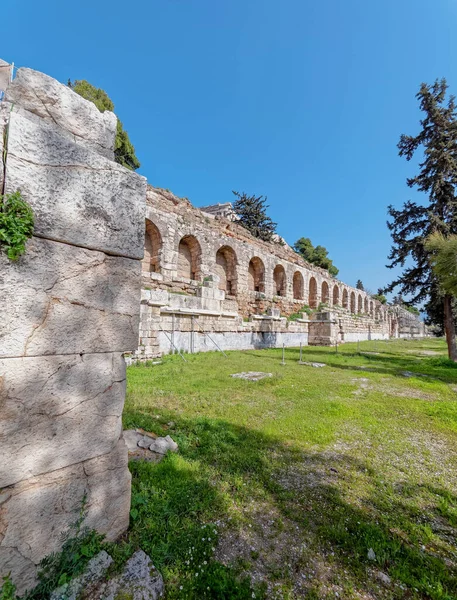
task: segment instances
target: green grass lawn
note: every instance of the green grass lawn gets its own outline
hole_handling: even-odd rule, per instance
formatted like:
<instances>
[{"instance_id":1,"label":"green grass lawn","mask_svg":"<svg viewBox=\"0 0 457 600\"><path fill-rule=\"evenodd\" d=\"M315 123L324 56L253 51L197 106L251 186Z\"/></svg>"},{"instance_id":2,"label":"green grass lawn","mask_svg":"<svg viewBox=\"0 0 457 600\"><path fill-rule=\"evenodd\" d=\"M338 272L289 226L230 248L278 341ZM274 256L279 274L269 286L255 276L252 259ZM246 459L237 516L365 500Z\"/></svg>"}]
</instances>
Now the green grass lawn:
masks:
<instances>
[{"instance_id":1,"label":"green grass lawn","mask_svg":"<svg viewBox=\"0 0 457 600\"><path fill-rule=\"evenodd\" d=\"M166 357L161 365L129 367L124 428L139 427L162 435L170 434L181 446L178 454L169 455L160 463L130 462L133 479L131 526L122 551L127 553L139 546L148 553L166 578L167 598L457 598L457 366L447 361L444 341L432 339L420 341L369 342L340 346L337 354L334 348L304 347L302 360L326 363L322 369L298 364L299 349L286 350L286 365L281 365L281 350L258 351L186 355L186 364L177 356ZM249 370L270 372L274 376L256 383L232 378L230 374Z\"/></svg>"}]
</instances>

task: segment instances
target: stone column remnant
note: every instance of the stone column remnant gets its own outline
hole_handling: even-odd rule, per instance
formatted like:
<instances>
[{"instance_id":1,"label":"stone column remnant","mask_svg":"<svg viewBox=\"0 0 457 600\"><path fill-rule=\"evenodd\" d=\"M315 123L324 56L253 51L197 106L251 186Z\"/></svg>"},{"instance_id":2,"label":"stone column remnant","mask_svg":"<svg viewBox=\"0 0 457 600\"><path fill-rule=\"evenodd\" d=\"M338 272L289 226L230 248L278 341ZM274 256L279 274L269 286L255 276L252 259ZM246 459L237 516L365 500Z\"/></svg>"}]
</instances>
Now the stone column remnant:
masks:
<instances>
[{"instance_id":1,"label":"stone column remnant","mask_svg":"<svg viewBox=\"0 0 457 600\"><path fill-rule=\"evenodd\" d=\"M141 260L143 255L146 179L113 162L117 119L112 112L100 113L94 105L50 77L29 69L20 69L0 104L0 187L6 194L19 190L35 213L35 232L24 255L15 263L0 255L0 438L0 577L10 572L20 593L34 585L37 564L46 554L59 549L61 534L75 518L85 495L87 499L87 525L105 534L111 541L127 528L130 503L130 476L127 464L127 450L122 435L121 417L125 398L125 363L122 353L136 350L139 324Z\"/></svg>"}]
</instances>

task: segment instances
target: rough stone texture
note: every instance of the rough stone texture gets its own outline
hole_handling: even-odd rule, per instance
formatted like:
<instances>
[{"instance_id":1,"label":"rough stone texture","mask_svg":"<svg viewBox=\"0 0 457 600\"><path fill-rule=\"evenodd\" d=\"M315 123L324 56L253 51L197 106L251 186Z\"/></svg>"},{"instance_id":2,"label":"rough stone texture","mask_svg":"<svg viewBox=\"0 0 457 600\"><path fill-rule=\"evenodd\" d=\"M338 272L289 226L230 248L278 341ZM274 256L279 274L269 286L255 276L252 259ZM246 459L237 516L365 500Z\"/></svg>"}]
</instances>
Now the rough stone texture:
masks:
<instances>
[{"instance_id":1,"label":"rough stone texture","mask_svg":"<svg viewBox=\"0 0 457 600\"><path fill-rule=\"evenodd\" d=\"M0 136L3 160L6 156L6 193L18 190L31 205L35 215L35 237L28 242L26 254L14 263L0 255L0 301L4 309L0 321L0 517L0 577L10 572L20 594L33 585L38 562L51 552L60 549L62 533L73 523L87 495L87 525L113 540L128 527L130 500L130 479L127 448L122 438L121 416L125 394L125 367L121 353L135 349L138 335L140 289L140 259L143 255L145 179L112 161L116 119L108 113L102 114L91 104L51 78L29 70L22 70L0 104Z\"/></svg>"},{"instance_id":2,"label":"rough stone texture","mask_svg":"<svg viewBox=\"0 0 457 600\"><path fill-rule=\"evenodd\" d=\"M140 276L140 261L117 257L111 257L106 254L34 237L28 244L26 253L17 263L11 263L4 255L0 255L0 305L12 307L4 315L0 323L0 357L34 356L46 354L64 354L121 351L134 350L137 344L139 316L138 311Z\"/></svg>"},{"instance_id":3,"label":"rough stone texture","mask_svg":"<svg viewBox=\"0 0 457 600\"><path fill-rule=\"evenodd\" d=\"M9 117L8 148L6 175L6 192L12 192L19 188L33 209L36 219L35 234L46 238L122 256L138 259L143 258L144 228L144 198L146 191L146 180L141 176L65 137L55 125L42 121L36 122L19 113L15 106Z\"/></svg>"},{"instance_id":4,"label":"rough stone texture","mask_svg":"<svg viewBox=\"0 0 457 600\"><path fill-rule=\"evenodd\" d=\"M107 581L103 577L112 560L110 556L105 552L100 553L90 561L86 570L82 575L71 582L59 588L52 593L50 600L77 600L83 592L85 599L91 598L99 600L157 600L163 596L164 590L164 583L161 574L156 570L149 557L142 550L138 550L127 562L121 574Z\"/></svg>"},{"instance_id":5,"label":"rough stone texture","mask_svg":"<svg viewBox=\"0 0 457 600\"><path fill-rule=\"evenodd\" d=\"M50 600L77 600L81 593L98 584L103 577L113 561L106 551L102 551L90 560L84 572L79 576L55 590L51 593Z\"/></svg>"},{"instance_id":6,"label":"rough stone texture","mask_svg":"<svg viewBox=\"0 0 457 600\"><path fill-rule=\"evenodd\" d=\"M94 150L112 160L114 156L113 150L117 124L117 119L113 112L107 111L101 113L93 103L82 98L68 87L61 84L50 76L28 68L20 68L17 72L14 80L7 88L5 96L7 101L17 104L23 109L37 116L42 120L56 125L64 131L69 133L74 142Z\"/></svg>"},{"instance_id":7,"label":"rough stone texture","mask_svg":"<svg viewBox=\"0 0 457 600\"><path fill-rule=\"evenodd\" d=\"M149 446L149 450L156 453L165 455L169 451L174 452L178 452L178 444L168 435L164 437L159 437L152 441L152 442Z\"/></svg>"},{"instance_id":8,"label":"rough stone texture","mask_svg":"<svg viewBox=\"0 0 457 600\"><path fill-rule=\"evenodd\" d=\"M131 477L127 466L128 458L124 440L120 439L114 449L108 454L33 478L23 481L7 489L11 491L11 496L0 507L0 562L2 574L7 573L7 568L12 571L12 576L21 594L33 581L34 565L51 552L58 550L61 542L61 532L66 530L80 509L83 496L87 494L87 514L86 525L106 534L108 540L115 540L128 526L130 502L130 483Z\"/></svg>"},{"instance_id":9,"label":"rough stone texture","mask_svg":"<svg viewBox=\"0 0 457 600\"><path fill-rule=\"evenodd\" d=\"M0 488L8 486L25 479L111 452L121 434L121 418L125 395L125 362L120 354L102 353L64 356L60 355L34 358L0 359L0 446L2 450L2 460L0 464Z\"/></svg>"}]
</instances>

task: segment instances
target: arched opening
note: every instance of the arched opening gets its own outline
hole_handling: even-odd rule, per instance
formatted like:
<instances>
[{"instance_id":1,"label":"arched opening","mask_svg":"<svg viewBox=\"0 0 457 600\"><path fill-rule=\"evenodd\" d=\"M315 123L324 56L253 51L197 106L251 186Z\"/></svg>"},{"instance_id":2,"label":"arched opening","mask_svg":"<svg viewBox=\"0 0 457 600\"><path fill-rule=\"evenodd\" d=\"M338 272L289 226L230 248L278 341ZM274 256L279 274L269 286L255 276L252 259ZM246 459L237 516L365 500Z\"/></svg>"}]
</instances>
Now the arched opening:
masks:
<instances>
[{"instance_id":1,"label":"arched opening","mask_svg":"<svg viewBox=\"0 0 457 600\"><path fill-rule=\"evenodd\" d=\"M274 270L273 274L274 290L274 294L278 296L286 296L286 274L283 265L277 265Z\"/></svg>"},{"instance_id":2,"label":"arched opening","mask_svg":"<svg viewBox=\"0 0 457 600\"><path fill-rule=\"evenodd\" d=\"M199 243L195 237L191 235L184 236L179 243L178 252L178 261L177 276L183 278L193 280L199 280L201 276L201 248Z\"/></svg>"},{"instance_id":3,"label":"arched opening","mask_svg":"<svg viewBox=\"0 0 457 600\"><path fill-rule=\"evenodd\" d=\"M257 257L253 257L249 262L248 273L248 287L249 291L265 293L265 269L264 264L261 259Z\"/></svg>"},{"instance_id":4,"label":"arched opening","mask_svg":"<svg viewBox=\"0 0 457 600\"><path fill-rule=\"evenodd\" d=\"M343 308L348 309L349 307L348 293L347 289L344 289L343 292L342 300L342 304Z\"/></svg>"},{"instance_id":5,"label":"arched opening","mask_svg":"<svg viewBox=\"0 0 457 600\"><path fill-rule=\"evenodd\" d=\"M338 285L334 285L333 292L333 306L335 306L339 305L339 301L340 291Z\"/></svg>"},{"instance_id":6,"label":"arched opening","mask_svg":"<svg viewBox=\"0 0 457 600\"><path fill-rule=\"evenodd\" d=\"M329 286L327 282L323 280L321 287L321 302L324 303L328 305L330 300Z\"/></svg>"},{"instance_id":7,"label":"arched opening","mask_svg":"<svg viewBox=\"0 0 457 600\"><path fill-rule=\"evenodd\" d=\"M374 304L371 300L370 305L370 314L373 319L374 316Z\"/></svg>"},{"instance_id":8,"label":"arched opening","mask_svg":"<svg viewBox=\"0 0 457 600\"><path fill-rule=\"evenodd\" d=\"M298 271L296 271L293 276L293 295L294 299L301 300L305 299L304 298L304 279L302 274Z\"/></svg>"},{"instance_id":9,"label":"arched opening","mask_svg":"<svg viewBox=\"0 0 457 600\"><path fill-rule=\"evenodd\" d=\"M356 297L354 292L351 292L350 299L350 310L352 314L356 313Z\"/></svg>"},{"instance_id":10,"label":"arched opening","mask_svg":"<svg viewBox=\"0 0 457 600\"><path fill-rule=\"evenodd\" d=\"M359 293L358 298L358 305L357 307L358 313L362 313L363 311L363 300L361 295Z\"/></svg>"},{"instance_id":11,"label":"arched opening","mask_svg":"<svg viewBox=\"0 0 457 600\"><path fill-rule=\"evenodd\" d=\"M317 283L315 278L311 277L309 281L309 298L308 302L310 308L317 308Z\"/></svg>"},{"instance_id":12,"label":"arched opening","mask_svg":"<svg viewBox=\"0 0 457 600\"><path fill-rule=\"evenodd\" d=\"M369 303L368 298L365 298L364 303L364 311L367 315L369 312Z\"/></svg>"},{"instance_id":13,"label":"arched opening","mask_svg":"<svg viewBox=\"0 0 457 600\"><path fill-rule=\"evenodd\" d=\"M156 225L148 219L146 219L145 230L145 238L144 257L142 263L142 271L149 273L153 272L160 273L160 257L162 246L162 239L159 231Z\"/></svg>"},{"instance_id":14,"label":"arched opening","mask_svg":"<svg viewBox=\"0 0 457 600\"><path fill-rule=\"evenodd\" d=\"M223 246L216 252L216 262L215 269L216 273L220 278L219 289L226 291L227 294L235 295L237 290L237 268L236 270L237 260L236 255L233 249L228 246Z\"/></svg>"}]
</instances>

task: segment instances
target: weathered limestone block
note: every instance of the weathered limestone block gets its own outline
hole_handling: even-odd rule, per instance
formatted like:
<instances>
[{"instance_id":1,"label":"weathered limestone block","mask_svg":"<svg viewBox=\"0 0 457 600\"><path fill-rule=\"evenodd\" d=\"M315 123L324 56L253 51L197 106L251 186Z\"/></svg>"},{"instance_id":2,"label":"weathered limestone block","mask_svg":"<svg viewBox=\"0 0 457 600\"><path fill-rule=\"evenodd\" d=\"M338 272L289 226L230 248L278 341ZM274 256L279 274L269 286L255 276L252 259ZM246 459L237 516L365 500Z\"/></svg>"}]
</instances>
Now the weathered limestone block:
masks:
<instances>
[{"instance_id":1,"label":"weathered limestone block","mask_svg":"<svg viewBox=\"0 0 457 600\"><path fill-rule=\"evenodd\" d=\"M117 124L117 119L113 112L107 111L101 113L93 103L83 98L61 83L49 76L28 68L20 68L17 72L15 79L8 86L5 96L8 101L12 102L46 121L56 124L64 130L69 132L77 143L92 148L113 161L113 155Z\"/></svg>"},{"instance_id":2,"label":"weathered limestone block","mask_svg":"<svg viewBox=\"0 0 457 600\"><path fill-rule=\"evenodd\" d=\"M116 445L122 430L121 418L125 394L125 363L121 354L92 354L0 359L0 444L2 456L0 463L0 489L40 474L52 471L108 453Z\"/></svg>"},{"instance_id":3,"label":"weathered limestone block","mask_svg":"<svg viewBox=\"0 0 457 600\"><path fill-rule=\"evenodd\" d=\"M8 152L6 174L6 192L12 192L19 189L35 212L35 235L42 237L122 256L139 259L143 257L144 233L144 202L146 191L146 182L145 178L66 138L56 126L42 121L35 122L14 111L10 115L8 139Z\"/></svg>"},{"instance_id":4,"label":"weathered limestone block","mask_svg":"<svg viewBox=\"0 0 457 600\"><path fill-rule=\"evenodd\" d=\"M9 498L0 505L0 564L3 572L5 568L10 571L20 594L33 584L36 564L45 556L59 549L61 542L60 533L67 530L69 523L74 522L80 509L83 496L87 495L87 510L88 514L85 524L90 528L107 534L107 539L115 540L128 526L130 503L130 474L127 467L128 459L127 448L122 437L113 450L109 453L102 456L21 482L2 491L10 494Z\"/></svg>"},{"instance_id":5,"label":"weathered limestone block","mask_svg":"<svg viewBox=\"0 0 457 600\"><path fill-rule=\"evenodd\" d=\"M5 307L0 324L0 357L11 357L102 352L121 352L136 349L139 323L140 269L139 261L118 257L107 256L106 254L34 237L27 245L27 251L18 262L13 263L0 254L0 304Z\"/></svg>"}]
</instances>

